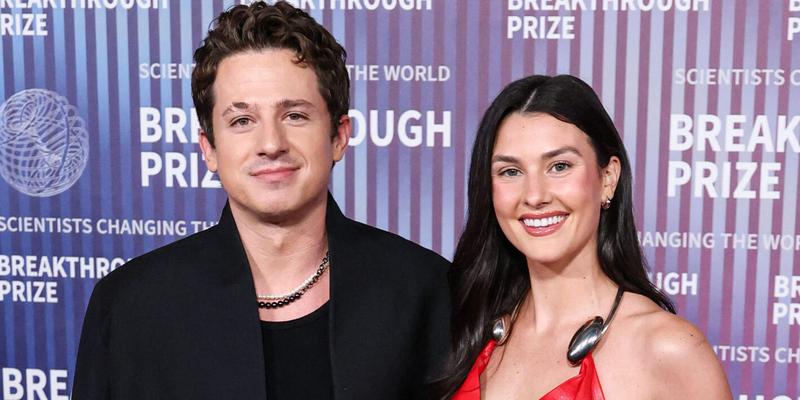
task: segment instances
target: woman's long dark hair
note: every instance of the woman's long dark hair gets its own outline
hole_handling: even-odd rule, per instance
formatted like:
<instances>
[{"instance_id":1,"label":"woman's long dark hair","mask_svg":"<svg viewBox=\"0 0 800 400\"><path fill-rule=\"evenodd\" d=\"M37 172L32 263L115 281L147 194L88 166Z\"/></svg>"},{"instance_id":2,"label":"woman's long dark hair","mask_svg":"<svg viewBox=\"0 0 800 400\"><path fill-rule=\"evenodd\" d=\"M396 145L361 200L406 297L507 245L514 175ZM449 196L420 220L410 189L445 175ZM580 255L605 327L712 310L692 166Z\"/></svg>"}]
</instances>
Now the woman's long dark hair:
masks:
<instances>
[{"instance_id":1,"label":"woman's long dark hair","mask_svg":"<svg viewBox=\"0 0 800 400\"><path fill-rule=\"evenodd\" d=\"M574 76L560 75L555 77L531 76L514 82L505 87L484 114L473 148L468 186L468 215L466 225L457 247L449 276L453 314L451 325L453 347L444 375L433 385L437 398L449 398L460 387L481 350L490 338L492 324L497 318L510 313L530 291L530 280L525 257L505 237L496 219L492 199L491 160L498 129L502 121L511 113L544 113L574 125L589 136L600 167L607 166L612 155L620 160L620 177L610 208L601 212L598 229L597 253L603 272L625 290L646 296L664 309L674 313L673 302L650 282L646 273L646 265L638 243L632 210L632 175L628 158L622 141L611 119L590 86Z\"/></svg>"}]
</instances>

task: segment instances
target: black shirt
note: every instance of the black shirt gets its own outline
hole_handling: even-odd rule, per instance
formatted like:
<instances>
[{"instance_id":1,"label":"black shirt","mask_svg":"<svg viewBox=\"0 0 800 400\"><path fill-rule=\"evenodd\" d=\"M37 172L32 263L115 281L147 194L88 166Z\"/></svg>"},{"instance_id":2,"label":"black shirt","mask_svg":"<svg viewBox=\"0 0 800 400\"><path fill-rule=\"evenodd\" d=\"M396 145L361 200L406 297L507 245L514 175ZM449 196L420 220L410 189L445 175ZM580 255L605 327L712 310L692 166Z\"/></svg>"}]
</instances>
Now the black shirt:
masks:
<instances>
[{"instance_id":1,"label":"black shirt","mask_svg":"<svg viewBox=\"0 0 800 400\"><path fill-rule=\"evenodd\" d=\"M267 400L332 399L332 380L329 345L328 302L308 315L295 320L276 322L261 321L266 375Z\"/></svg>"}]
</instances>

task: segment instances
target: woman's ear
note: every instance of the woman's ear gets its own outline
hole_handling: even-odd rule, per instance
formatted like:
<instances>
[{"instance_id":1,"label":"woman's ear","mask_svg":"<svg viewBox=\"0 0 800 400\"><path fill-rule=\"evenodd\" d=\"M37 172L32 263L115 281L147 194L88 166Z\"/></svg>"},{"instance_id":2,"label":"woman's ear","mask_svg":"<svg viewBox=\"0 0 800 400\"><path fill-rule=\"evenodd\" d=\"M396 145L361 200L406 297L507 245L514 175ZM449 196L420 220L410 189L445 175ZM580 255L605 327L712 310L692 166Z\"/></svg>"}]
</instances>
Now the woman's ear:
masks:
<instances>
[{"instance_id":1,"label":"woman's ear","mask_svg":"<svg viewBox=\"0 0 800 400\"><path fill-rule=\"evenodd\" d=\"M615 156L611 156L607 165L601 171L601 176L603 188L603 197L601 201L613 199L620 176L621 167L621 163L618 157Z\"/></svg>"}]
</instances>

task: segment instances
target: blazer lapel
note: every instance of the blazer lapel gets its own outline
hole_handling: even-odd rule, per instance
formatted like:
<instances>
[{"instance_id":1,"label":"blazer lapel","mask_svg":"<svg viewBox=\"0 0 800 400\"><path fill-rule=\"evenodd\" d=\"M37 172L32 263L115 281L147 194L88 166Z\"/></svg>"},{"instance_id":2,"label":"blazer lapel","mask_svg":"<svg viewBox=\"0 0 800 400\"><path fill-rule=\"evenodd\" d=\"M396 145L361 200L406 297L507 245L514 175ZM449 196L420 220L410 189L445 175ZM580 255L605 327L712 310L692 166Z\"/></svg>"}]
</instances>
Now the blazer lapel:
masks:
<instances>
[{"instance_id":1,"label":"blazer lapel","mask_svg":"<svg viewBox=\"0 0 800 400\"><path fill-rule=\"evenodd\" d=\"M338 399L361 398L374 398L380 391L372 386L369 378L370 372L375 372L372 347L379 342L375 340L376 324L380 324L383 306L375 292L380 290L380 279L373 275L373 269L369 268L369 260L377 255L369 255L363 244L364 239L360 233L357 222L345 218L329 193L326 218L326 222L331 266L330 301L330 323L329 327L332 376L334 387L334 397Z\"/></svg>"},{"instance_id":2,"label":"blazer lapel","mask_svg":"<svg viewBox=\"0 0 800 400\"><path fill-rule=\"evenodd\" d=\"M330 280L330 289L329 340L332 376L334 387L334 398L347 398L356 383L352 380L356 377L352 372L360 367L349 364L352 359L353 344L361 340L358 329L352 329L361 321L369 321L368 317L357 318L353 313L352 302L360 284L357 273L361 268L361 258L358 254L358 245L352 241L356 240L351 221L346 219L332 197L329 192L326 215L326 227L328 239L331 275Z\"/></svg>"},{"instance_id":3,"label":"blazer lapel","mask_svg":"<svg viewBox=\"0 0 800 400\"><path fill-rule=\"evenodd\" d=\"M237 398L262 399L266 398L266 381L263 354L263 345L254 285L248 261L234 220L230 210L230 206L226 203L219 222L210 238L206 260L203 264L207 269L207 276L215 283L208 286L216 289L215 293L207 293L206 296L213 298L215 306L207 308L203 311L207 320L224 322L224 325L215 324L209 328L209 334L219 338L220 354L219 364L220 382L230 383L237 387L234 391Z\"/></svg>"}]
</instances>

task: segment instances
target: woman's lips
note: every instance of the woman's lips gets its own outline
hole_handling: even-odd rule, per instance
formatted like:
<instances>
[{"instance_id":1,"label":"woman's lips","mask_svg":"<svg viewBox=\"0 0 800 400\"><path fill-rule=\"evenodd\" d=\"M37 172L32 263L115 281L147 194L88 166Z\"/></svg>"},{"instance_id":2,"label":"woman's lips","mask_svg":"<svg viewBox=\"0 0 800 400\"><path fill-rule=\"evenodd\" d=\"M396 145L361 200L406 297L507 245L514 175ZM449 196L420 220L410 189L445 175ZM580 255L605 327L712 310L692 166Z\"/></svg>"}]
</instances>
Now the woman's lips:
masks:
<instances>
[{"instance_id":1,"label":"woman's lips","mask_svg":"<svg viewBox=\"0 0 800 400\"><path fill-rule=\"evenodd\" d=\"M552 213L523 215L519 220L525 230L529 235L537 237L546 236L556 232L563 224L569 214L561 212L554 212Z\"/></svg>"}]
</instances>

